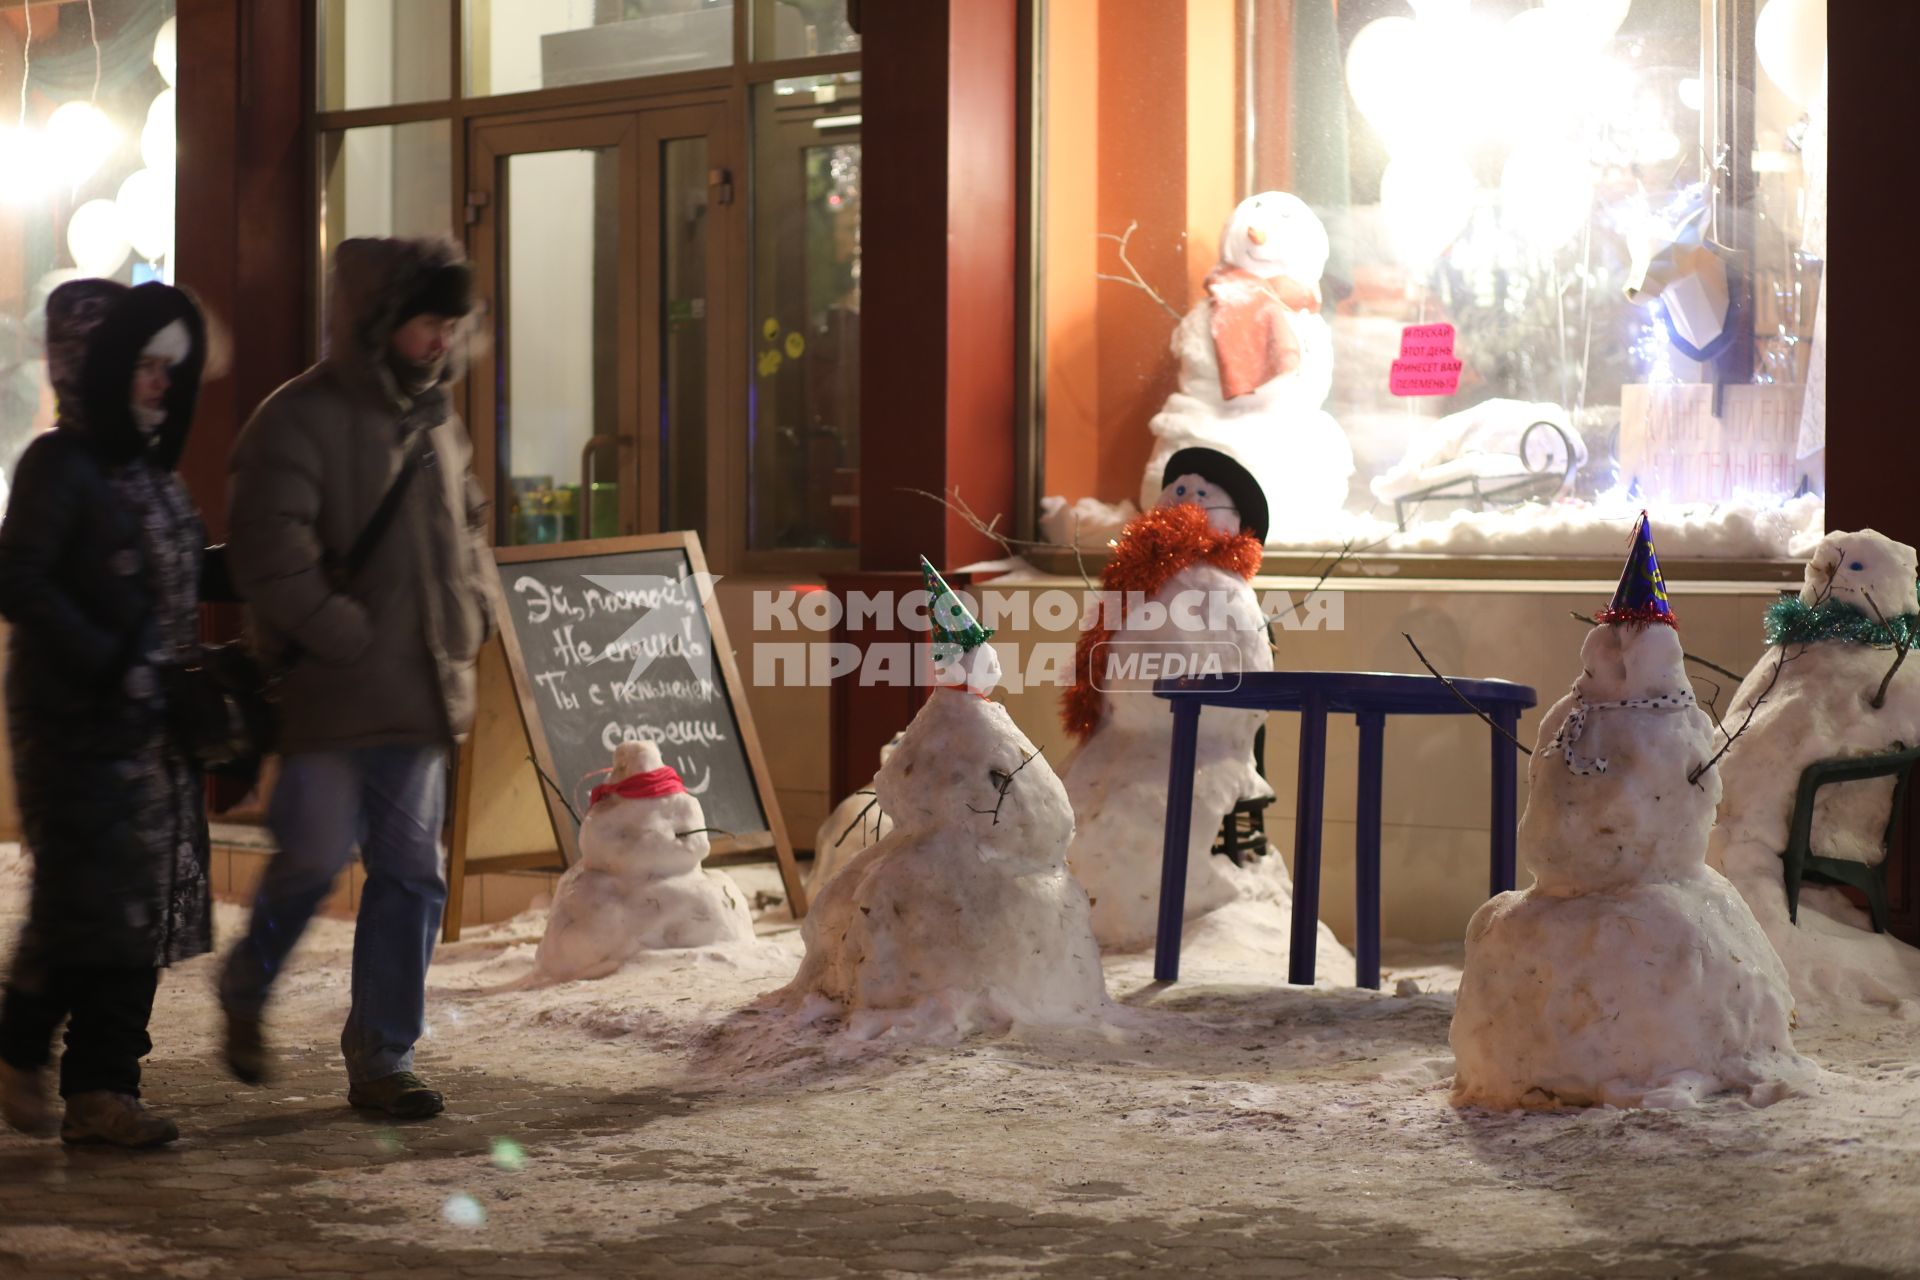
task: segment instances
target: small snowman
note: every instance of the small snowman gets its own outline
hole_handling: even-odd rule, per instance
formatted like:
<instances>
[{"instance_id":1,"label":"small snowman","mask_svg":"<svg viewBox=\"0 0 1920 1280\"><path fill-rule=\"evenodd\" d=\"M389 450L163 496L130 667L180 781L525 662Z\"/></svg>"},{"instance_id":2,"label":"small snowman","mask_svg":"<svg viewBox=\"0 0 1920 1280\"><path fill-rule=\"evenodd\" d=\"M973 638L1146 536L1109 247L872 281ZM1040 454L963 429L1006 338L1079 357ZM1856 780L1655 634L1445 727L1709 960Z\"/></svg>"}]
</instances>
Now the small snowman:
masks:
<instances>
[{"instance_id":1,"label":"small snowman","mask_svg":"<svg viewBox=\"0 0 1920 1280\"><path fill-rule=\"evenodd\" d=\"M1544 718L1528 768L1530 794L1519 832L1519 854L1536 879L1530 889L1498 895L1477 911L1468 928L1466 960L1450 1036L1457 1063L1453 1104L1501 1109L1580 1106L1679 1107L1728 1089L1764 1105L1800 1085L1811 1070L1792 1046L1793 999L1782 964L1733 885L1706 865L1707 839L1722 786L1712 759L1716 733L1686 680L1677 628L1644 514L1619 588L1581 647L1582 676Z\"/></svg>"},{"instance_id":2,"label":"small snowman","mask_svg":"<svg viewBox=\"0 0 1920 1280\"><path fill-rule=\"evenodd\" d=\"M1102 593L1116 593L1122 609L1097 618L1076 643L1075 684L1062 696L1062 721L1080 745L1061 770L1078 824L1068 863L1091 897L1094 932L1104 948L1120 952L1149 946L1156 930L1173 718L1138 659L1150 654L1157 674L1269 672L1274 665L1267 624L1250 581L1261 564L1268 505L1259 483L1247 470L1217 450L1195 447L1169 458L1156 505L1127 524L1102 575ZM1266 716L1261 712L1207 707L1199 719L1185 906L1186 919L1196 919L1236 901L1250 902L1282 937L1290 930L1291 886L1282 859L1267 855L1242 868L1209 853L1225 815L1243 800L1273 797L1253 758L1253 740ZM1318 942L1329 972L1341 972L1345 953L1322 925Z\"/></svg>"},{"instance_id":3,"label":"small snowman","mask_svg":"<svg viewBox=\"0 0 1920 1280\"><path fill-rule=\"evenodd\" d=\"M837 872L856 854L883 838L892 828L892 822L879 805L874 782L870 783L842 800L816 831L814 858L806 886L809 899L814 899ZM879 752L882 767L900 744L903 734L896 734Z\"/></svg>"},{"instance_id":4,"label":"small snowman","mask_svg":"<svg viewBox=\"0 0 1920 1280\"><path fill-rule=\"evenodd\" d=\"M580 828L580 860L560 877L546 930L536 954L535 975L552 982L604 976L644 951L696 947L753 940L755 931L747 903L729 876L702 867L709 850L703 809L653 742L626 742L616 748L610 781L593 789L590 809Z\"/></svg>"},{"instance_id":5,"label":"small snowman","mask_svg":"<svg viewBox=\"0 0 1920 1280\"><path fill-rule=\"evenodd\" d=\"M999 666L983 629L929 565L936 664L943 680L911 722L874 781L880 804L894 824L886 836L856 856L828 882L801 926L806 952L799 974L772 1002L806 1012L838 1011L849 1034L862 1039L889 1033L939 1041L1016 1025L1072 1025L1103 1017L1108 1002L1084 892L1067 871L1065 856L1074 821L1066 793L1046 761L999 704L989 700Z\"/></svg>"},{"instance_id":6,"label":"small snowman","mask_svg":"<svg viewBox=\"0 0 1920 1280\"><path fill-rule=\"evenodd\" d=\"M1143 480L1141 506L1154 506L1168 458L1181 448L1202 444L1231 454L1259 479L1269 501L1290 518L1337 512L1346 500L1354 462L1344 431L1322 408L1333 385L1333 337L1321 310L1319 283L1330 250L1325 227L1304 203L1286 192L1264 192L1240 203L1223 232L1220 262L1205 279L1207 297L1187 314L1173 336L1172 349L1180 365L1178 388L1149 425L1157 440Z\"/></svg>"},{"instance_id":7,"label":"small snowman","mask_svg":"<svg viewBox=\"0 0 1920 1280\"><path fill-rule=\"evenodd\" d=\"M1890 936L1873 934L1867 919L1836 890L1808 882L1801 888L1797 922L1789 916L1782 865L1802 770L1821 760L1882 753L1920 744L1920 661L1910 656L1896 667L1897 647L1920 639L1915 549L1870 529L1826 534L1807 565L1801 593L1771 606L1764 625L1768 646L1736 693L1722 723L1738 731L1720 765L1724 788L1709 857L1739 888L1785 963L1797 996L1808 1006L1861 1003L1885 1007L1920 999L1920 951ZM1883 861L1895 780L1890 777L1833 784L1820 789L1813 808L1812 853L1874 866Z\"/></svg>"}]
</instances>

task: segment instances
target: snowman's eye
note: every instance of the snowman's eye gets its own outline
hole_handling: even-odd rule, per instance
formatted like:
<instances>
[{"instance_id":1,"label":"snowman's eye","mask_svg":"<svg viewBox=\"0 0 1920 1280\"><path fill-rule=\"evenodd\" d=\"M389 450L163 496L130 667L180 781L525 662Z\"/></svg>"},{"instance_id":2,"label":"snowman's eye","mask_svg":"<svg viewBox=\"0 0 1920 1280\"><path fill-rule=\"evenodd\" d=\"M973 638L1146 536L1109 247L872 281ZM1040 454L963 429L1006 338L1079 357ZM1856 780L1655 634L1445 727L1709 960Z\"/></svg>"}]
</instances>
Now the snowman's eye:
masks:
<instances>
[{"instance_id":1,"label":"snowman's eye","mask_svg":"<svg viewBox=\"0 0 1920 1280\"><path fill-rule=\"evenodd\" d=\"M1856 561L1849 564L1848 570L1857 572L1864 571L1864 563Z\"/></svg>"},{"instance_id":2,"label":"snowman's eye","mask_svg":"<svg viewBox=\"0 0 1920 1280\"><path fill-rule=\"evenodd\" d=\"M1185 496L1187 491L1185 485L1176 486L1176 496Z\"/></svg>"},{"instance_id":3,"label":"snowman's eye","mask_svg":"<svg viewBox=\"0 0 1920 1280\"><path fill-rule=\"evenodd\" d=\"M1207 491L1203 489L1196 490L1196 497L1204 499L1208 496Z\"/></svg>"}]
</instances>

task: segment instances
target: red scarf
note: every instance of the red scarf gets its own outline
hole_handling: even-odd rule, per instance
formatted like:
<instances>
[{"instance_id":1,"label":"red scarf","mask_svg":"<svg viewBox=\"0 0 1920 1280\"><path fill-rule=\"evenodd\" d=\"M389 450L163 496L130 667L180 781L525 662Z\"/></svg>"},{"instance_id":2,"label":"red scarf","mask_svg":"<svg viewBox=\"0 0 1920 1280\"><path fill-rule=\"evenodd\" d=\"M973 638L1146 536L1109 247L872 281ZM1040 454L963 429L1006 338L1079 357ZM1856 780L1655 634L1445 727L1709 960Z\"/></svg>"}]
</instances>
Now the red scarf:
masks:
<instances>
[{"instance_id":1,"label":"red scarf","mask_svg":"<svg viewBox=\"0 0 1920 1280\"><path fill-rule=\"evenodd\" d=\"M1204 282L1211 299L1210 331L1214 343L1223 398L1230 399L1249 394L1268 381L1296 370L1303 356L1300 343L1286 314L1290 311L1319 312L1320 300L1317 289L1286 276L1265 278L1244 269L1223 263L1212 270Z\"/></svg>"},{"instance_id":2,"label":"red scarf","mask_svg":"<svg viewBox=\"0 0 1920 1280\"><path fill-rule=\"evenodd\" d=\"M1151 510L1132 519L1122 531L1114 555L1102 572L1102 590L1122 593L1122 600L1135 591L1150 599L1179 571L1203 561L1250 581L1262 563L1263 543L1251 533L1224 534L1209 526L1206 511L1190 502ZM1119 620L1103 616L1097 625L1082 631L1075 646L1075 683L1062 698L1062 723L1075 738L1086 739L1105 715L1104 693L1091 682L1094 648L1110 639L1114 630L1105 623Z\"/></svg>"},{"instance_id":3,"label":"red scarf","mask_svg":"<svg viewBox=\"0 0 1920 1280\"><path fill-rule=\"evenodd\" d=\"M652 799L685 792L684 783L673 767L664 765L658 769L633 774L617 782L601 784L594 787L590 793L589 808L608 797L634 799Z\"/></svg>"}]
</instances>

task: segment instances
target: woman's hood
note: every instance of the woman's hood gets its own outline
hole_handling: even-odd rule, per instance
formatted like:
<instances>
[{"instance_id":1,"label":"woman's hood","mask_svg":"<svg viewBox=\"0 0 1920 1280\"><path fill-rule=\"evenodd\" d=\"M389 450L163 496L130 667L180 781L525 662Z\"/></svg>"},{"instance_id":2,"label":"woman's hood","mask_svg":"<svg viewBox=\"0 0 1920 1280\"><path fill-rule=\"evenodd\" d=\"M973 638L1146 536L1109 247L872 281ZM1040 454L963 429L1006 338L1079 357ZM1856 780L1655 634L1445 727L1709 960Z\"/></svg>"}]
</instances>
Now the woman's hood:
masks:
<instances>
[{"instance_id":1,"label":"woman's hood","mask_svg":"<svg viewBox=\"0 0 1920 1280\"><path fill-rule=\"evenodd\" d=\"M207 352L206 330L199 308L187 292L155 281L130 288L110 280L91 278L64 283L50 295L47 305L46 344L49 374L58 402L60 427L81 433L112 462L125 462L146 453L167 470L178 464L189 431ZM189 341L186 358L173 366L164 404L165 418L150 436L136 425L131 405L134 368L149 340L176 321L185 328Z\"/></svg>"}]
</instances>

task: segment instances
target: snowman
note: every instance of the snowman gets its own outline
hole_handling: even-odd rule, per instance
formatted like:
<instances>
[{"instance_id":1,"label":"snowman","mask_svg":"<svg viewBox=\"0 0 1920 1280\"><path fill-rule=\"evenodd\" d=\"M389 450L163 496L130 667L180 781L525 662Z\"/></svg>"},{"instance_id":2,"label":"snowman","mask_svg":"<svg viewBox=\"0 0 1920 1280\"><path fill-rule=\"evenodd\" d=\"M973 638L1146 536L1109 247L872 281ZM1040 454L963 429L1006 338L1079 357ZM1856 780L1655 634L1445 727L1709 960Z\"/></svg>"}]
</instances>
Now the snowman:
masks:
<instances>
[{"instance_id":1,"label":"snowman","mask_svg":"<svg viewBox=\"0 0 1920 1280\"><path fill-rule=\"evenodd\" d=\"M1801 887L1796 921L1789 913L1782 868L1800 775L1807 765L1828 759L1881 753L1920 744L1920 661L1910 657L1894 670L1895 644L1920 639L1915 549L1870 530L1827 533L1807 565L1802 591L1773 605L1766 618L1767 648L1735 695L1723 721L1731 730L1743 726L1721 762L1724 790L1709 856L1740 890L1780 955L1802 1005L1815 1009L1860 1002L1885 1007L1920 999L1920 950L1871 929L1869 920L1837 890L1808 882ZM1883 862L1895 780L1890 777L1831 784L1817 792L1811 836L1814 855L1872 865Z\"/></svg>"},{"instance_id":2,"label":"snowman","mask_svg":"<svg viewBox=\"0 0 1920 1280\"><path fill-rule=\"evenodd\" d=\"M1000 704L989 700L999 669L988 635L928 565L935 628L935 665L940 681L874 779L880 804L893 823L891 831L832 876L803 922L804 959L796 978L771 1002L804 1012L835 1011L855 1038L894 1034L941 1041L1017 1025L1072 1025L1103 1017L1108 1002L1084 892L1067 871L1065 853L1073 832L1073 812L1058 777Z\"/></svg>"},{"instance_id":3,"label":"snowman","mask_svg":"<svg viewBox=\"0 0 1920 1280\"><path fill-rule=\"evenodd\" d=\"M591 807L580 828L580 860L561 876L535 962L535 976L552 981L601 977L645 951L750 941L756 936L747 902L729 877L701 866L710 849L703 810L672 767L663 764L657 743L628 741L616 749L610 781L593 789Z\"/></svg>"},{"instance_id":4,"label":"snowman","mask_svg":"<svg viewBox=\"0 0 1920 1280\"><path fill-rule=\"evenodd\" d=\"M1450 1036L1457 1063L1453 1104L1503 1109L1603 1105L1677 1108L1719 1091L1738 1090L1758 1104L1774 1100L1806 1081L1811 1067L1792 1047L1793 1001L1783 966L1735 888L1706 865L1707 838L1720 792L1714 725L1689 688L1675 621L1643 514L1620 587L1581 647L1582 675L1545 716L1528 768L1530 794L1519 832L1519 854L1536 878L1530 889L1498 895L1476 912L1468 928L1466 960Z\"/></svg>"},{"instance_id":5,"label":"snowman","mask_svg":"<svg viewBox=\"0 0 1920 1280\"><path fill-rule=\"evenodd\" d=\"M892 822L879 805L874 783L870 782L840 802L816 831L814 859L806 886L809 899L816 898L825 885L853 856L881 839L892 829ZM882 767L897 748L903 735L896 733L879 752Z\"/></svg>"},{"instance_id":6,"label":"snowman","mask_svg":"<svg viewBox=\"0 0 1920 1280\"><path fill-rule=\"evenodd\" d=\"M1259 568L1268 509L1260 484L1245 468L1216 450L1195 446L1170 457L1154 507L1126 525L1102 574L1103 593L1118 593L1121 608L1096 617L1076 645L1075 683L1062 698L1063 721L1080 745L1062 770L1078 828L1068 863L1091 897L1094 934L1108 951L1151 946L1156 928L1172 730L1169 704L1154 696L1140 656L1152 654L1157 673L1266 672L1273 668L1269 631L1249 581ZM1290 928L1291 885L1280 857L1262 856L1243 868L1209 853L1226 814L1240 802L1274 795L1256 767L1252 747L1265 713L1208 707L1199 718L1185 911L1189 921L1242 901L1283 939ZM1318 935L1324 973L1351 969L1345 953L1322 924Z\"/></svg>"},{"instance_id":7,"label":"snowman","mask_svg":"<svg viewBox=\"0 0 1920 1280\"><path fill-rule=\"evenodd\" d=\"M1220 261L1205 280L1207 296L1178 324L1171 345L1180 367L1178 387L1149 425L1156 442L1142 482L1141 507L1155 506L1169 457L1182 448L1203 445L1231 455L1258 479L1268 501L1291 521L1329 515L1344 506L1354 465L1345 432L1322 408L1332 388L1333 334L1322 314L1319 286L1330 248L1325 228L1307 206L1291 194L1267 191L1241 202L1223 232Z\"/></svg>"}]
</instances>

